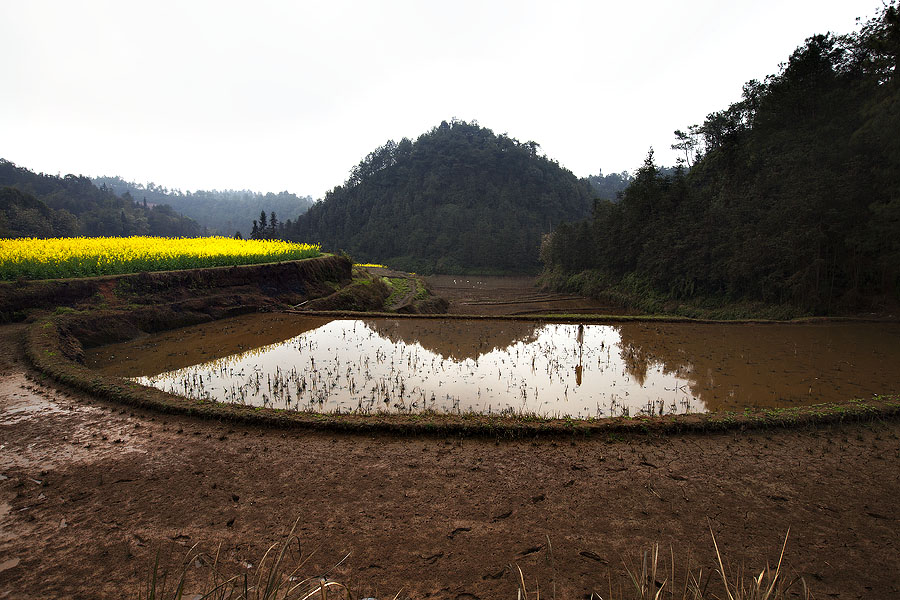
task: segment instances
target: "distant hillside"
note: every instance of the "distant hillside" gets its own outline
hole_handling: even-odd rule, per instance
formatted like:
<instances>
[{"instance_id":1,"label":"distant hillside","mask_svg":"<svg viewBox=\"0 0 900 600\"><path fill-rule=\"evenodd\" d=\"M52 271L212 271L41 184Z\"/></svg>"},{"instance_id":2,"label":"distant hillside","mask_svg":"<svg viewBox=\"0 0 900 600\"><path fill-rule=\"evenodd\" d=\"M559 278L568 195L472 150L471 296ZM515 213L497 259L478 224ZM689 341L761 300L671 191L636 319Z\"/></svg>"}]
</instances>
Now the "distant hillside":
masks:
<instances>
[{"instance_id":1,"label":"distant hillside","mask_svg":"<svg viewBox=\"0 0 900 600\"><path fill-rule=\"evenodd\" d=\"M127 192L139 202L146 200L148 204L167 204L177 211L195 220L211 233L232 236L239 230L245 238L250 233L253 221L259 217L261 211L275 212L277 216L293 218L305 212L314 203L310 196L301 197L287 191L264 194L247 190L222 190L184 192L169 189L150 183L146 185L126 181L117 177L96 177L92 180L98 185L105 185L120 195Z\"/></svg>"},{"instance_id":2,"label":"distant hillside","mask_svg":"<svg viewBox=\"0 0 900 600\"><path fill-rule=\"evenodd\" d=\"M607 200L615 202L633 180L633 176L626 171L604 175L601 170L597 175L593 175L586 177L591 186L595 196L599 199Z\"/></svg>"},{"instance_id":3,"label":"distant hillside","mask_svg":"<svg viewBox=\"0 0 900 600\"><path fill-rule=\"evenodd\" d=\"M535 142L522 142L470 123L455 120L436 127L413 142L405 138L398 143L391 141L369 154L352 172L346 184L333 189L290 227L281 227L283 238L321 243L325 249L348 251L356 260L382 262L407 271L448 273L537 272L540 237L562 222L581 219L590 212L593 194L589 184L551 160L538 154Z\"/></svg>"},{"instance_id":4,"label":"distant hillside","mask_svg":"<svg viewBox=\"0 0 900 600\"><path fill-rule=\"evenodd\" d=\"M202 230L196 222L175 212L170 206L160 205L151 207L135 203L130 196L120 197L110 189L95 186L87 177L71 175L63 177L36 173L0 158L0 237L100 236L158 235L163 236L199 236Z\"/></svg>"}]
</instances>

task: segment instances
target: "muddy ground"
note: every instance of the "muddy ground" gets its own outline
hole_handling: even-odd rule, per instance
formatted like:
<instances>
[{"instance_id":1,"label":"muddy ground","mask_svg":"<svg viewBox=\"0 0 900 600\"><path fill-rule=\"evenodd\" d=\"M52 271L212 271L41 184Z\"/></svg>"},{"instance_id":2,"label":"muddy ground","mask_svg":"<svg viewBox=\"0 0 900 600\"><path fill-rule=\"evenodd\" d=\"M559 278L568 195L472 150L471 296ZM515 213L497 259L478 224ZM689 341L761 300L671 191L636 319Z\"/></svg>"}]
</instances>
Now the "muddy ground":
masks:
<instances>
[{"instance_id":1,"label":"muddy ground","mask_svg":"<svg viewBox=\"0 0 900 600\"><path fill-rule=\"evenodd\" d=\"M446 298L450 305L447 312L451 314L498 316L507 315L533 315L543 313L566 314L603 314L607 315L626 314L623 309L581 296L543 291L535 288L533 278L523 277L476 276L437 275L427 277L426 281L435 295Z\"/></svg>"},{"instance_id":2,"label":"muddy ground","mask_svg":"<svg viewBox=\"0 0 900 600\"><path fill-rule=\"evenodd\" d=\"M263 429L124 409L48 384L26 366L21 347L25 324L0 326L0 598L133 598L148 580L154 556L181 558L194 545L212 555L219 549L221 568L230 573L254 572L268 545L281 540L296 520L303 555L316 551L300 571L305 577L323 573L351 585L360 596L423 598L516 598L516 585L510 565L520 566L532 591L539 583L543 597L582 598L596 590L606 598L608 572L617 586L621 581L623 559L632 564L652 541L674 550L679 572L690 563L710 573L716 559L708 531L711 524L727 562L756 571L777 560L784 533L791 527L785 561L808 582L817 598L887 598L900 596L900 558L897 529L900 510L900 423L894 420L813 428L654 438L501 440L343 435ZM191 577L208 572L201 559L190 566ZM526 300L533 290L520 286L522 297L510 292L506 300Z\"/></svg>"}]
</instances>

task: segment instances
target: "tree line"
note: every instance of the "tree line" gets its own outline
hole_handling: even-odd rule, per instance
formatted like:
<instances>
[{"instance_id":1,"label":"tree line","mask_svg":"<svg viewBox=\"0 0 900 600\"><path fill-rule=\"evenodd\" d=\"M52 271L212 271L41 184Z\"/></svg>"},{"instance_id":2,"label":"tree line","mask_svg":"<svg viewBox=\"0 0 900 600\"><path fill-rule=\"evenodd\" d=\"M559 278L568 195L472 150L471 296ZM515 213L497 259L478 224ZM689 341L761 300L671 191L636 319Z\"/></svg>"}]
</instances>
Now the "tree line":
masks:
<instances>
[{"instance_id":1,"label":"tree line","mask_svg":"<svg viewBox=\"0 0 900 600\"><path fill-rule=\"evenodd\" d=\"M89 178L70 174L63 177L33 172L4 159L0 159L0 237L128 236L137 235L151 235L181 237L191 237L203 234L202 228L194 221L178 213L166 205L149 205L145 202L137 202L127 192L120 196L106 186L96 186Z\"/></svg>"},{"instance_id":2,"label":"tree line","mask_svg":"<svg viewBox=\"0 0 900 600\"><path fill-rule=\"evenodd\" d=\"M656 164L651 152L617 202L595 201L590 219L558 226L541 244L545 279L560 286L601 295L611 292L651 293L671 300L707 296L790 304L819 312L862 306L880 298L900 298L900 22L895 1L851 35L814 35L797 48L777 74L745 83L741 100L708 116L704 122L676 132L674 148L686 154L675 172L663 173Z\"/></svg>"},{"instance_id":3,"label":"tree line","mask_svg":"<svg viewBox=\"0 0 900 600\"><path fill-rule=\"evenodd\" d=\"M120 195L128 193L139 202L145 200L151 205L163 204L168 205L178 212L195 220L211 234L232 236L239 232L245 235L250 232L253 220L262 210L295 216L304 213L313 203L311 196L300 196L286 191L262 193L248 190L200 190L183 192L178 189L169 189L151 182L145 185L127 181L117 177L96 177L92 180L99 186L105 185Z\"/></svg>"}]
</instances>

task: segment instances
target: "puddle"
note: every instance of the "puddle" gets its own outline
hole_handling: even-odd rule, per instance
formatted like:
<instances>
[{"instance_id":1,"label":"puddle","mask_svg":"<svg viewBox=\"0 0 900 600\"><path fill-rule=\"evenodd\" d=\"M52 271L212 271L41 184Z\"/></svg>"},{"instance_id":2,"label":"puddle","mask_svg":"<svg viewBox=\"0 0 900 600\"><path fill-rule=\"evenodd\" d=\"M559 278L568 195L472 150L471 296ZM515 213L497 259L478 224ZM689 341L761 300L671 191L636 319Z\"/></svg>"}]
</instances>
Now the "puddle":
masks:
<instances>
[{"instance_id":1,"label":"puddle","mask_svg":"<svg viewBox=\"0 0 900 600\"><path fill-rule=\"evenodd\" d=\"M64 412L59 406L43 397L29 390L30 384L23 376L5 376L0 378L0 395L4 400L0 405L0 425L13 425L33 418L56 414L60 414Z\"/></svg>"},{"instance_id":2,"label":"puddle","mask_svg":"<svg viewBox=\"0 0 900 600\"><path fill-rule=\"evenodd\" d=\"M184 396L275 408L329 412L463 412L584 417L677 413L812 404L896 392L900 378L900 324L721 325L632 323L616 325L540 324L536 322L427 319L329 320L281 314L246 316L89 351L86 362L95 368Z\"/></svg>"},{"instance_id":3,"label":"puddle","mask_svg":"<svg viewBox=\"0 0 900 600\"><path fill-rule=\"evenodd\" d=\"M127 418L111 418L103 409L61 400L58 390L43 387L28 380L22 372L0 377L0 463L1 468L35 468L46 471L64 464L96 461L111 453L144 452L134 434L133 423ZM6 435L7 431L17 431L16 435ZM6 475L0 475L0 480L6 479Z\"/></svg>"}]
</instances>

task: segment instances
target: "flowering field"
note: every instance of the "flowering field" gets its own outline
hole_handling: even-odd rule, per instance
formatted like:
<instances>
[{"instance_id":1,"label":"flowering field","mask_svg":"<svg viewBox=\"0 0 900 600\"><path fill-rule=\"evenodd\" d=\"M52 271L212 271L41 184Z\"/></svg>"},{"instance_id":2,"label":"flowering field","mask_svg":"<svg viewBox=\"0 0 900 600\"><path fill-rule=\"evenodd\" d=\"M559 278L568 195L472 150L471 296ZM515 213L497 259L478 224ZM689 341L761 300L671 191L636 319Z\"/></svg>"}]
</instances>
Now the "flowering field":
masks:
<instances>
[{"instance_id":1,"label":"flowering field","mask_svg":"<svg viewBox=\"0 0 900 600\"><path fill-rule=\"evenodd\" d=\"M220 237L195 238L129 237L100 237L102 238L0 239L0 279L7 280L22 278L35 279L79 277L154 271L266 263L315 257L320 255L320 245L298 244L272 240L242 240Z\"/></svg>"}]
</instances>

